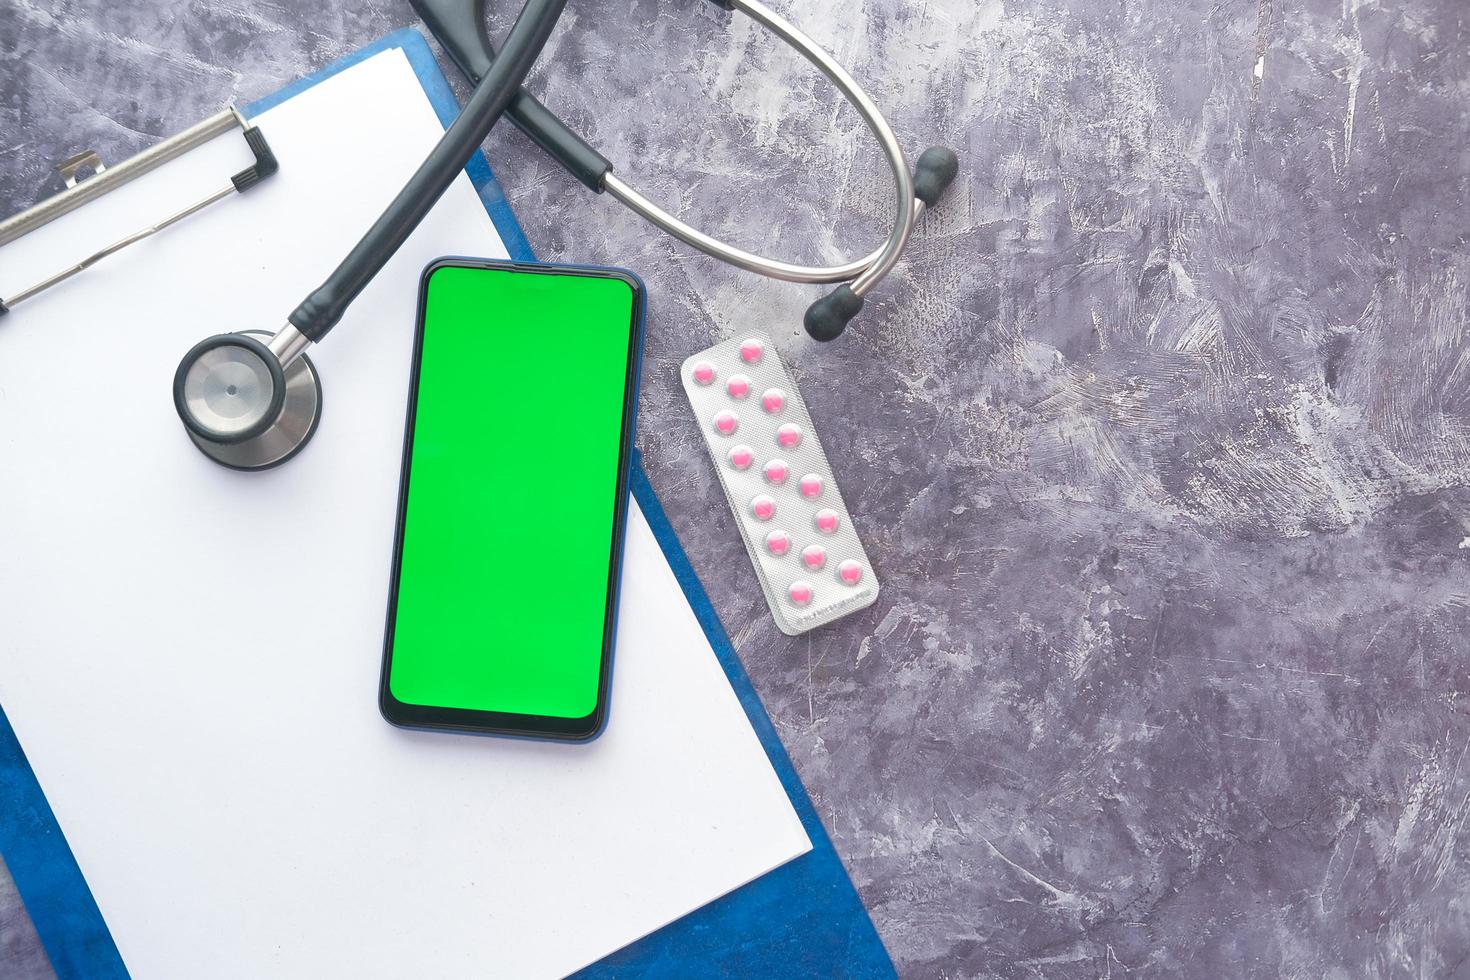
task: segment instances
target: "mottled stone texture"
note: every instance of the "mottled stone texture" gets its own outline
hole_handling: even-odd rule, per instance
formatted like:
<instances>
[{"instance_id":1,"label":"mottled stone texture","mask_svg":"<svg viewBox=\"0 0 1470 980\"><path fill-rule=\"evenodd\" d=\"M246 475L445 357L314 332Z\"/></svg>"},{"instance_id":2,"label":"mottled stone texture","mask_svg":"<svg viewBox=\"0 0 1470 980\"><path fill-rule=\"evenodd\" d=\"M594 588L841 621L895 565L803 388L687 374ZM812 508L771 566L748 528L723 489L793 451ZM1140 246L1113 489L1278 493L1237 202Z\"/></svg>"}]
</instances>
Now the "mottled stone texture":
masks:
<instances>
[{"instance_id":1,"label":"mottled stone texture","mask_svg":"<svg viewBox=\"0 0 1470 980\"><path fill-rule=\"evenodd\" d=\"M1460 0L866 0L782 5L866 81L912 151L942 140L961 151L962 176L850 335L821 348L799 336L800 313L816 293L735 273L650 232L610 200L593 198L508 128L489 141L490 158L543 258L629 265L647 278L652 298L640 439L649 473L902 972L912 976L1448 977L1470 974L1469 814L1470 346L1466 341L1469 10ZM654 197L749 247L824 260L876 243L893 205L880 159L856 120L807 67L744 22L728 27L709 3L575 1L533 86ZM0 206L12 210L47 191L49 163L89 144L116 158L190 123L232 98L251 99L413 18L405 2L2 2L0 6ZM753 326L774 331L799 379L885 588L878 606L809 636L788 640L773 627L676 381L676 364L702 346Z\"/></svg>"}]
</instances>

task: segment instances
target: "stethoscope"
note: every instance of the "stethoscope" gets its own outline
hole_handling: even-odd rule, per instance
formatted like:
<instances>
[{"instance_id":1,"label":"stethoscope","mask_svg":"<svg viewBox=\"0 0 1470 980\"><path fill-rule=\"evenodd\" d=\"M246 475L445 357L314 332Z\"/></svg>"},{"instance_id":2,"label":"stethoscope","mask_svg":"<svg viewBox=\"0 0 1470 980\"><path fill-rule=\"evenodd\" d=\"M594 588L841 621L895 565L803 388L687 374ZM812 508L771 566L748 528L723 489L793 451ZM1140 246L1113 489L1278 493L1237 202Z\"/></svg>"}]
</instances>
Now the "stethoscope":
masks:
<instances>
[{"instance_id":1,"label":"stethoscope","mask_svg":"<svg viewBox=\"0 0 1470 980\"><path fill-rule=\"evenodd\" d=\"M898 208L893 228L882 246L862 259L831 267L802 266L761 257L710 237L663 210L613 173L611 164L520 86L542 50L567 0L527 0L497 57L485 31L484 0L410 0L437 39L475 87L465 107L412 178L331 276L299 305L279 332L245 331L208 337L185 354L174 377L174 402L179 415L197 448L219 463L242 470L264 469L287 461L311 439L320 417L322 394L318 373L305 351L320 342L431 209L504 113L585 186L611 195L667 233L717 259L770 278L799 283L841 285L809 307L804 320L807 332L821 342L837 338L862 308L864 299L897 263L919 214L935 204L958 170L956 155L948 148L934 147L922 153L911 176L904 152L885 119L849 74L799 30L756 0L711 0L719 6L746 14L792 46L827 77L860 114L882 148L895 178Z\"/></svg>"}]
</instances>

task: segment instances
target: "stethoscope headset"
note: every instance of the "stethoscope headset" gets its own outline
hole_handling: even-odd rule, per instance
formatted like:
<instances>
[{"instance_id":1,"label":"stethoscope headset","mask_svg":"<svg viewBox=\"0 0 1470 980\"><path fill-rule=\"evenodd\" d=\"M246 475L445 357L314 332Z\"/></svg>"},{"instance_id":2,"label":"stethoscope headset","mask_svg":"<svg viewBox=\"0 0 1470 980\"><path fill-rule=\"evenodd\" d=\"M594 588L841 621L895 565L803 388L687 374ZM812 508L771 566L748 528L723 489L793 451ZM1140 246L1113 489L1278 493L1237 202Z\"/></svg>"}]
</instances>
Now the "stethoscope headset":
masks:
<instances>
[{"instance_id":1,"label":"stethoscope headset","mask_svg":"<svg viewBox=\"0 0 1470 980\"><path fill-rule=\"evenodd\" d=\"M175 375L173 401L197 448L219 463L242 470L264 469L287 461L305 445L316 429L322 402L320 379L305 351L325 337L355 299L420 223L505 113L575 178L597 193L608 192L663 231L720 260L770 278L799 283L841 285L807 309L804 327L818 341L834 340L861 309L866 296L895 266L918 216L936 202L957 171L957 156L948 148L934 147L922 153L912 176L903 151L887 122L851 76L799 30L755 0L711 0L722 8L744 12L798 51L830 80L861 115L884 151L896 181L897 215L887 241L870 255L837 267L808 267L767 259L720 242L670 215L613 174L612 165L520 86L540 54L567 0L527 0L497 57L485 32L484 0L410 0L449 55L475 87L466 105L432 152L367 233L329 277L299 305L279 332L248 331L218 335L200 342L185 355Z\"/></svg>"}]
</instances>

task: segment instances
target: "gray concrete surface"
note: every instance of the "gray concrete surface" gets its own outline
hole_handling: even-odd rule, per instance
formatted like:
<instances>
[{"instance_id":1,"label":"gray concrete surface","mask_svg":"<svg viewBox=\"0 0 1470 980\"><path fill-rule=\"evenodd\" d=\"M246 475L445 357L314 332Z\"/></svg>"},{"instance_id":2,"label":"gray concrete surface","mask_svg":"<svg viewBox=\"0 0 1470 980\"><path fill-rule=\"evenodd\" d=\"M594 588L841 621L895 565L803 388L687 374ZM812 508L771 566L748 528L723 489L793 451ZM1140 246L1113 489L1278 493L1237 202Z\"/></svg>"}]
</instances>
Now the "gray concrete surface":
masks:
<instances>
[{"instance_id":1,"label":"gray concrete surface","mask_svg":"<svg viewBox=\"0 0 1470 980\"><path fill-rule=\"evenodd\" d=\"M864 0L781 5L868 82L912 151L945 140L962 152L962 177L851 335L822 348L799 337L800 314L815 293L739 275L654 235L611 201L592 198L508 128L487 149L533 244L544 258L629 265L648 279L652 303L640 438L650 474L902 973L917 977L1445 977L1470 975L1469 765L1470 346L1467 342L1468 6L1454 0ZM877 153L814 73L743 23L727 29L711 5L638 0L602 6L575 0L533 87L655 196L747 246L826 259L876 243L892 204ZM49 191L51 162L88 145L116 159L190 123L229 100L255 97L413 19L405 2L0 2L0 210L14 209ZM788 640L771 623L676 382L678 361L711 342L758 325L781 337L885 586L878 606L810 636ZM14 896L0 890L0 922L13 921Z\"/></svg>"}]
</instances>

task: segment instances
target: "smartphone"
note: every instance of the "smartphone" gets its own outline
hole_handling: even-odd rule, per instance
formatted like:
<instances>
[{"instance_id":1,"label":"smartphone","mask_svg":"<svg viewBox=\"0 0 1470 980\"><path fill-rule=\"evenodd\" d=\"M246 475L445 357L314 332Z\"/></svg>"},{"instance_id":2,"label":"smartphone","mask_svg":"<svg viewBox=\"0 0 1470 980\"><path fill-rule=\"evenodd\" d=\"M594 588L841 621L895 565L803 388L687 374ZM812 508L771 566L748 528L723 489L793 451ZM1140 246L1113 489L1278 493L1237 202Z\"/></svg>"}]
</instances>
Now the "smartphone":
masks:
<instances>
[{"instance_id":1,"label":"smartphone","mask_svg":"<svg viewBox=\"0 0 1470 980\"><path fill-rule=\"evenodd\" d=\"M577 741L594 739L607 720L620 571L641 357L645 294L640 279L625 270L450 258L431 263L421 279L379 697L385 719L405 727Z\"/></svg>"}]
</instances>

